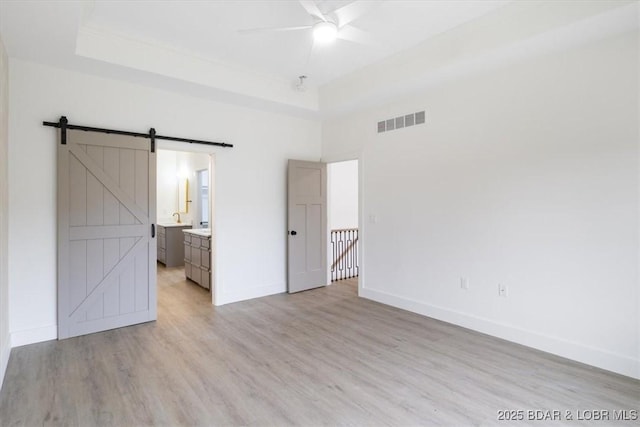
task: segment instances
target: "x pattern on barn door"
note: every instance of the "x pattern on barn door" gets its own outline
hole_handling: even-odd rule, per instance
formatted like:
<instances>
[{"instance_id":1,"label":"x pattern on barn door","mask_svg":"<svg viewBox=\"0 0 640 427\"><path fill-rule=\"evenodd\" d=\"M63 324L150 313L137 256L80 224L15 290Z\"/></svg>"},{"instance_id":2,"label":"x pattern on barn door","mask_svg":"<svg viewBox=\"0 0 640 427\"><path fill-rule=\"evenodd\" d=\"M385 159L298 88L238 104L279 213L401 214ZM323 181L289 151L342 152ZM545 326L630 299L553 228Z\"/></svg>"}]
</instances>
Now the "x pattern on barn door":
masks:
<instances>
[{"instance_id":1,"label":"x pattern on barn door","mask_svg":"<svg viewBox=\"0 0 640 427\"><path fill-rule=\"evenodd\" d=\"M67 145L59 145L58 175L59 205L59 278L58 282L59 338L65 338L148 321L156 318L155 244L152 244L151 225L155 216L155 153L150 152L148 140L126 136L67 130Z\"/></svg>"}]
</instances>

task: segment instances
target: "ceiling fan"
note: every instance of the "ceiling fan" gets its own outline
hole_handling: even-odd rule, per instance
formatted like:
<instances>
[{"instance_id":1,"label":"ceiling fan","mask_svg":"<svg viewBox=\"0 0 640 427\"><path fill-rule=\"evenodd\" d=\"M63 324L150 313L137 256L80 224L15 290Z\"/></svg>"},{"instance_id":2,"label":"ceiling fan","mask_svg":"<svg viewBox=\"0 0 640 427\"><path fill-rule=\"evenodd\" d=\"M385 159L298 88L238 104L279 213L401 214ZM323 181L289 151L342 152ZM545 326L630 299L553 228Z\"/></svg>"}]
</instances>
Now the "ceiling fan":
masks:
<instances>
[{"instance_id":1,"label":"ceiling fan","mask_svg":"<svg viewBox=\"0 0 640 427\"><path fill-rule=\"evenodd\" d=\"M314 41L320 44L332 42L336 39L340 39L362 44L371 44L372 40L370 34L355 27L349 24L370 10L380 2L372 0L356 0L344 6L327 13L322 13L314 0L297 0L306 11L316 22L311 25L286 27L259 28L239 30L238 33L245 34L263 32L295 31L312 29Z\"/></svg>"}]
</instances>

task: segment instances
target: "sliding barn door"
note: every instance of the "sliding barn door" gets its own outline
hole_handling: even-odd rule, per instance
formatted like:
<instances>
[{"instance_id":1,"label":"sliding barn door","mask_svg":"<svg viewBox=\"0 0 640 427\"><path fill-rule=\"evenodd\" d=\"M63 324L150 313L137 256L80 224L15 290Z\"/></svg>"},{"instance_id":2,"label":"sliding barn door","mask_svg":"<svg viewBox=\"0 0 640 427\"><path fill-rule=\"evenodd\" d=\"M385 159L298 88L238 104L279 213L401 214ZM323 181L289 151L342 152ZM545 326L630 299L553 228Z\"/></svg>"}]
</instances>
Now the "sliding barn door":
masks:
<instances>
[{"instance_id":1,"label":"sliding barn door","mask_svg":"<svg viewBox=\"0 0 640 427\"><path fill-rule=\"evenodd\" d=\"M288 293L302 291L327 285L327 192L326 163L293 160L289 160L288 165Z\"/></svg>"},{"instance_id":2,"label":"sliding barn door","mask_svg":"<svg viewBox=\"0 0 640 427\"><path fill-rule=\"evenodd\" d=\"M67 129L66 144L58 144L58 338L62 339L150 321L156 319L156 243L152 236L152 225L155 221L156 160L148 139Z\"/></svg>"}]
</instances>

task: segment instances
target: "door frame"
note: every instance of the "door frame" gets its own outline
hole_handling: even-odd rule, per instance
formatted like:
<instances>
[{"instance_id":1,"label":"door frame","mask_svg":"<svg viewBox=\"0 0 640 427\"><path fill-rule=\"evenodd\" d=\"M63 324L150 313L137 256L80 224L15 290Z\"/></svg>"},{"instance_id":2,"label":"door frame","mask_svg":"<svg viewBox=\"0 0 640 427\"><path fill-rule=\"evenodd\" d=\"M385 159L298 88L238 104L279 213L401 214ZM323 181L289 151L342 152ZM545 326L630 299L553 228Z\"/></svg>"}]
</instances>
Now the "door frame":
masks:
<instances>
[{"instance_id":1,"label":"door frame","mask_svg":"<svg viewBox=\"0 0 640 427\"><path fill-rule=\"evenodd\" d=\"M358 266L359 270L358 281L358 296L361 296L362 291L365 287L365 249L364 245L366 233L367 223L365 223L364 212L364 158L361 152L352 152L341 155L326 158L322 158L322 162L329 164L355 160L358 161L358 258ZM330 236L331 230L327 226L327 253L328 259L331 259L330 252ZM327 185L327 210L329 210L331 202L330 185ZM327 264L327 272L328 284L331 285L331 264L328 260ZM328 180L331 178L328 175Z\"/></svg>"},{"instance_id":2,"label":"door frame","mask_svg":"<svg viewBox=\"0 0 640 427\"><path fill-rule=\"evenodd\" d=\"M327 280L329 285L333 283L332 278L331 269L332 265L331 261L332 257L331 236L332 227L330 227L330 216L332 200L331 189L331 181L332 179L330 171L330 165L340 163L351 161L357 161L358 173L357 179L358 187L358 209L357 213L358 225L358 242L362 241L360 236L362 221L360 209L361 204L360 201L360 186L361 182L360 175L360 158L352 158L354 159L338 160L326 162L327 166L327 233ZM359 253L361 246L359 243L358 248ZM360 264L359 267L359 271L358 280L360 276ZM359 255L358 256L358 262L360 262Z\"/></svg>"},{"instance_id":3,"label":"door frame","mask_svg":"<svg viewBox=\"0 0 640 427\"><path fill-rule=\"evenodd\" d=\"M212 305L216 305L216 301L220 301L223 293L221 287L222 283L219 279L217 264L217 255L218 251L217 242L217 216L214 208L215 204L215 196L216 154L217 152L215 148L211 148L207 146L198 146L193 144L187 143L158 140L156 143L156 148L162 150L193 153L205 155L209 156L209 219L210 217L209 227L211 230L211 256L210 263L212 270L212 274L210 286L211 301ZM156 173L160 172L157 169Z\"/></svg>"}]
</instances>

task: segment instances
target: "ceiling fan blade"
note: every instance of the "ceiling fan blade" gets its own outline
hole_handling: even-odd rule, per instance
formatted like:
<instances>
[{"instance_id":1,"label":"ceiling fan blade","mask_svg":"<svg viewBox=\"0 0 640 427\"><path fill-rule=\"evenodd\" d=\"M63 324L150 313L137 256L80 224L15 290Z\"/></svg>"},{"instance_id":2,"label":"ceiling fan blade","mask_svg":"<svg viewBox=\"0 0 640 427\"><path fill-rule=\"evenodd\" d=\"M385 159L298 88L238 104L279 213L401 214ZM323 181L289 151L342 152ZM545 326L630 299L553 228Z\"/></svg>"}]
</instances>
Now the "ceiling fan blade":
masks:
<instances>
[{"instance_id":1,"label":"ceiling fan blade","mask_svg":"<svg viewBox=\"0 0 640 427\"><path fill-rule=\"evenodd\" d=\"M351 25L349 26L340 28L338 32L337 38L348 41L360 44L367 45L374 45L375 41L372 35L368 32L359 29Z\"/></svg>"},{"instance_id":2,"label":"ceiling fan blade","mask_svg":"<svg viewBox=\"0 0 640 427\"><path fill-rule=\"evenodd\" d=\"M298 0L299 2L302 6L310 15L319 19L323 21L327 21L326 17L324 15L313 0Z\"/></svg>"},{"instance_id":3,"label":"ceiling fan blade","mask_svg":"<svg viewBox=\"0 0 640 427\"><path fill-rule=\"evenodd\" d=\"M381 1L367 0L357 0L331 12L328 15L334 14L338 19L337 26L342 27L357 19L382 3Z\"/></svg>"},{"instance_id":4,"label":"ceiling fan blade","mask_svg":"<svg viewBox=\"0 0 640 427\"><path fill-rule=\"evenodd\" d=\"M313 27L309 25L307 26L285 27L273 27L263 28L243 29L236 31L241 34L246 34L264 32L277 32L294 31L310 29Z\"/></svg>"}]
</instances>

